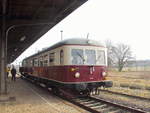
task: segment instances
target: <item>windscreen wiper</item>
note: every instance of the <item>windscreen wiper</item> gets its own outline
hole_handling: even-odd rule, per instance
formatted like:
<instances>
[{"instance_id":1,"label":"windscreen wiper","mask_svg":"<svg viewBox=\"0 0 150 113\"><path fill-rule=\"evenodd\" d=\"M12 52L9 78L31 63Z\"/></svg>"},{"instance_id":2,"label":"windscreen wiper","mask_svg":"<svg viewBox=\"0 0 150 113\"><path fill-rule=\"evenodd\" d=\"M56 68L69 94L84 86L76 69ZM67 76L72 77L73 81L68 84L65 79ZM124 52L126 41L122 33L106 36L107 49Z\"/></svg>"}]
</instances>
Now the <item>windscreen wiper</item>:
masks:
<instances>
[{"instance_id":1,"label":"windscreen wiper","mask_svg":"<svg viewBox=\"0 0 150 113\"><path fill-rule=\"evenodd\" d=\"M84 57L78 52L76 52L79 57L83 60L83 63L85 61Z\"/></svg>"}]
</instances>

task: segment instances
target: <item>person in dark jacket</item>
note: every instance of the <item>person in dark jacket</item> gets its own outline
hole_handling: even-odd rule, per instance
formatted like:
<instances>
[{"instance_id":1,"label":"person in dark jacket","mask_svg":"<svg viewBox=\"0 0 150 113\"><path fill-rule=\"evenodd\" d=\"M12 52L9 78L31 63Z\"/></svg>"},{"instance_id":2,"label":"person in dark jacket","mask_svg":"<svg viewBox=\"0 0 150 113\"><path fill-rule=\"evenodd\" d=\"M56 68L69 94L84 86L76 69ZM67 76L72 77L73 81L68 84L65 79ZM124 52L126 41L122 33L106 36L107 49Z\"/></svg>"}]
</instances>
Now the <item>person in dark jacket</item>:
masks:
<instances>
[{"instance_id":1,"label":"person in dark jacket","mask_svg":"<svg viewBox=\"0 0 150 113\"><path fill-rule=\"evenodd\" d=\"M16 78L16 69L13 67L11 71L12 77L12 82L14 80L15 82Z\"/></svg>"}]
</instances>

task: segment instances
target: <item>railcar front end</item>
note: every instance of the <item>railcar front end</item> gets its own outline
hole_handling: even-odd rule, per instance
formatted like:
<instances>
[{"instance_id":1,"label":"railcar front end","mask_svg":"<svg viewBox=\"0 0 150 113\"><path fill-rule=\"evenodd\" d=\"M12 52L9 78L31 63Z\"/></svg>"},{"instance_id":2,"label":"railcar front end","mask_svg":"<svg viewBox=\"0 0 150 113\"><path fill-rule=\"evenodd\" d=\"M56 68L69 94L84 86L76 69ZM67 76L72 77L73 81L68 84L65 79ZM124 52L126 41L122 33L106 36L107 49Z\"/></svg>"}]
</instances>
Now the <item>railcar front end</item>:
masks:
<instances>
[{"instance_id":1,"label":"railcar front end","mask_svg":"<svg viewBox=\"0 0 150 113\"><path fill-rule=\"evenodd\" d=\"M69 52L68 55L70 59L70 65L68 68L68 76L66 76L66 77L70 83L74 83L74 85L69 85L74 87L71 88L78 90L76 91L81 91L97 89L97 88L102 86L105 87L112 87L112 81L108 81L106 80L107 72L107 50L105 47L97 46L85 46L78 45L74 46L69 46L68 51Z\"/></svg>"}]
</instances>

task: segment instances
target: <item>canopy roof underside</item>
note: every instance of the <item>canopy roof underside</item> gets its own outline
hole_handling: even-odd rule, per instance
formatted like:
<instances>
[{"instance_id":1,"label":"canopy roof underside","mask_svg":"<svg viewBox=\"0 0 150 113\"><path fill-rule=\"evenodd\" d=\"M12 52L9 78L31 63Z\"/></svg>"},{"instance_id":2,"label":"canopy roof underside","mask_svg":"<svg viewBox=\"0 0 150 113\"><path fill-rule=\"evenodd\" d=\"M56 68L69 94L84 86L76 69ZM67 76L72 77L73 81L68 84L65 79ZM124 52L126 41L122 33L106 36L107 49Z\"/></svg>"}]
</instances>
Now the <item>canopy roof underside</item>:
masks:
<instances>
[{"instance_id":1,"label":"canopy roof underside","mask_svg":"<svg viewBox=\"0 0 150 113\"><path fill-rule=\"evenodd\" d=\"M2 26L2 19L4 15L6 24L5 30L7 38L7 56L8 63L12 62L13 61L26 49L44 34L54 26L82 4L88 0L8 0L4 2L6 0L0 0L0 4L2 4L0 7L0 23ZM6 6L5 15L2 14L3 8L1 8L5 5Z\"/></svg>"}]
</instances>

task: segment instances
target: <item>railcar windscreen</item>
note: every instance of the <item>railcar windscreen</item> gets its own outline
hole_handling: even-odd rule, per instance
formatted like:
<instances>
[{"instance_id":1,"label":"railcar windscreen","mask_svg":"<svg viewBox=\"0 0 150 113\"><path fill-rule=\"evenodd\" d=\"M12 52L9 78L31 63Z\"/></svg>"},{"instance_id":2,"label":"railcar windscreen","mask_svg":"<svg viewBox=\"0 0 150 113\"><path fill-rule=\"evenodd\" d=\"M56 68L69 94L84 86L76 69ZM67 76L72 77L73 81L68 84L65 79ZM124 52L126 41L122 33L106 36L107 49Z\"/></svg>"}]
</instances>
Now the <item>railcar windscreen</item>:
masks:
<instances>
[{"instance_id":1,"label":"railcar windscreen","mask_svg":"<svg viewBox=\"0 0 150 113\"><path fill-rule=\"evenodd\" d=\"M96 54L95 50L85 50L85 54L86 62L87 65L95 65L96 63Z\"/></svg>"},{"instance_id":2,"label":"railcar windscreen","mask_svg":"<svg viewBox=\"0 0 150 113\"><path fill-rule=\"evenodd\" d=\"M83 51L82 49L72 49L71 53L72 57L72 64L75 65L77 64L80 65L84 64L84 60Z\"/></svg>"},{"instance_id":3,"label":"railcar windscreen","mask_svg":"<svg viewBox=\"0 0 150 113\"><path fill-rule=\"evenodd\" d=\"M75 65L106 65L105 52L104 50L98 50L84 49L86 50L80 49L72 49L71 52L72 59L70 60L72 60L72 64Z\"/></svg>"}]
</instances>

